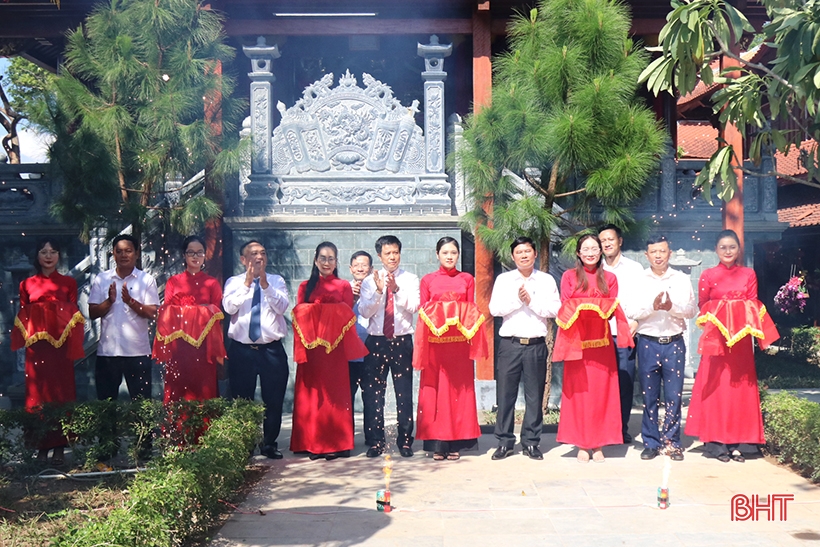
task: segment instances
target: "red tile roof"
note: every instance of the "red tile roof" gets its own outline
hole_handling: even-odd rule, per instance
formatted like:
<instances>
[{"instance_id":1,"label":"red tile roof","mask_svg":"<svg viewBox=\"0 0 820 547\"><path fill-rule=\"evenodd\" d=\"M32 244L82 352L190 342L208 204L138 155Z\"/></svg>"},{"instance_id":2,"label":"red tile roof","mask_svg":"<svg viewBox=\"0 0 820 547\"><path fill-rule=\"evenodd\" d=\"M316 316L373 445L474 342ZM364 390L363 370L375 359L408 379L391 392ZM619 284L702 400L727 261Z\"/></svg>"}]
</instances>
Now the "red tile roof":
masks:
<instances>
[{"instance_id":1,"label":"red tile roof","mask_svg":"<svg viewBox=\"0 0 820 547\"><path fill-rule=\"evenodd\" d=\"M820 203L808 204L795 207L780 209L778 211L778 220L781 222L788 222L790 227L796 227L820 225Z\"/></svg>"},{"instance_id":2,"label":"red tile roof","mask_svg":"<svg viewBox=\"0 0 820 547\"><path fill-rule=\"evenodd\" d=\"M709 159L717 150L718 146L717 140L718 130L707 122L679 121L677 131L677 143L678 147L683 149L683 158Z\"/></svg>"},{"instance_id":3,"label":"red tile roof","mask_svg":"<svg viewBox=\"0 0 820 547\"><path fill-rule=\"evenodd\" d=\"M792 145L788 150L788 154L784 154L776 150L775 157L778 172L786 175L799 177L806 174L807 170L800 163L800 154L796 146ZM799 149L812 153L817 144L813 139L809 139L802 142ZM790 181L781 181L787 184Z\"/></svg>"}]
</instances>

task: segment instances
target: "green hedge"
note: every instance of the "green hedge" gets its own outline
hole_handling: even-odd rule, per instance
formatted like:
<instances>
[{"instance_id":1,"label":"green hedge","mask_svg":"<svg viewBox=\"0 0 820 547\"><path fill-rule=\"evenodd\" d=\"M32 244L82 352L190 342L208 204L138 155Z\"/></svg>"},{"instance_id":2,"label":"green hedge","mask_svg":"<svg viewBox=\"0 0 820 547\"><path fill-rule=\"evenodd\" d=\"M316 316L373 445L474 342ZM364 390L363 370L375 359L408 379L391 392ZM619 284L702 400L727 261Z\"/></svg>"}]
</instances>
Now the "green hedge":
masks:
<instances>
[{"instance_id":1,"label":"green hedge","mask_svg":"<svg viewBox=\"0 0 820 547\"><path fill-rule=\"evenodd\" d=\"M801 472L815 482L820 482L820 404L797 397L787 392L780 392L776 394L769 394L763 391L761 405L763 413L765 433L769 447L778 457L779 461L797 466Z\"/></svg>"},{"instance_id":2,"label":"green hedge","mask_svg":"<svg viewBox=\"0 0 820 547\"><path fill-rule=\"evenodd\" d=\"M210 426L194 449L169 447L162 456L154 460L146 471L136 476L129 490L128 500L124 507L113 510L106 519L92 520L54 540L53 545L61 547L78 547L106 545L129 547L163 547L182 544L186 540L208 530L220 510L220 500L228 497L242 484L249 453L258 441L263 414L262 406L245 401L234 401Z\"/></svg>"},{"instance_id":3,"label":"green hedge","mask_svg":"<svg viewBox=\"0 0 820 547\"><path fill-rule=\"evenodd\" d=\"M806 361L815 365L820 365L820 328L816 327L796 327L791 329L791 337L792 339L791 352L794 357Z\"/></svg>"},{"instance_id":4,"label":"green hedge","mask_svg":"<svg viewBox=\"0 0 820 547\"><path fill-rule=\"evenodd\" d=\"M0 412L0 463L19 463L23 465L12 467L24 474L30 473L36 464L34 460L35 452L32 448L38 446L40 439L50 430L61 429L67 437L74 463L78 467L91 470L99 460L107 460L120 452L125 452L131 465L135 465L152 452L162 454L168 447L193 446L205 424L223 415L232 402L219 398L205 401L181 401L167 405L155 400L129 401L93 401L55 405L45 405L36 413L28 412L23 408Z\"/></svg>"}]
</instances>

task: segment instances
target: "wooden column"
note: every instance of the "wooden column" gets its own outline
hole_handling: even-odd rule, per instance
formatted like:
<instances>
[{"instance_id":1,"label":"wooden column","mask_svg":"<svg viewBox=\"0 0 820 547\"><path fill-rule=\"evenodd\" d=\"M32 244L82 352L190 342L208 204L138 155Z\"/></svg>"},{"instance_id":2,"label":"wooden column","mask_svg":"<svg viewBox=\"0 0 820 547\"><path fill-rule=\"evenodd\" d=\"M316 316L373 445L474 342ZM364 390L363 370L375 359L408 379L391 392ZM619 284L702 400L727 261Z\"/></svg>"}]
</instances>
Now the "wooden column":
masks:
<instances>
[{"instance_id":1,"label":"wooden column","mask_svg":"<svg viewBox=\"0 0 820 547\"><path fill-rule=\"evenodd\" d=\"M491 47L492 39L489 0L478 3L473 15L473 103L475 112L479 112L482 108L491 104L492 86ZM475 241L476 302L482 312L489 318L489 304L494 278L494 256L485 246L476 234ZM490 319L488 328L488 357L476 362L476 378L480 380L492 380L494 376L494 345L492 321ZM488 213L492 207L492 200L488 199L483 206Z\"/></svg>"},{"instance_id":2,"label":"wooden column","mask_svg":"<svg viewBox=\"0 0 820 547\"><path fill-rule=\"evenodd\" d=\"M720 130L720 136L727 144L732 146L735 154L732 161L733 169L737 178L737 189L732 199L724 204L722 213L723 229L730 229L736 232L740 241L741 253L744 248L744 210L743 187L743 176L742 165L744 154L744 148L743 135L734 124L726 123ZM723 55L720 65L722 70L726 67L736 65L737 62ZM738 71L727 73L728 77L735 78L741 76Z\"/></svg>"}]
</instances>

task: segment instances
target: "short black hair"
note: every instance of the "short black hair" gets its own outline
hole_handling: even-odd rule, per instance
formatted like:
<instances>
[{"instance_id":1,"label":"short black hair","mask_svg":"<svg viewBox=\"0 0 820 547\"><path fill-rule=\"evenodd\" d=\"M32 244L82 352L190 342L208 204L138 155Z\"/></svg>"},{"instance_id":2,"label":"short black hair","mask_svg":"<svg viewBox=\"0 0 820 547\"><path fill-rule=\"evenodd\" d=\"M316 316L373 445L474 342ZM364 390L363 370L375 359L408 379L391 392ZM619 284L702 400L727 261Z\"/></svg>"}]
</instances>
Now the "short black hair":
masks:
<instances>
[{"instance_id":1,"label":"short black hair","mask_svg":"<svg viewBox=\"0 0 820 547\"><path fill-rule=\"evenodd\" d=\"M458 242L455 238L448 236L444 236L437 241L436 248L436 253L438 253L444 245L453 243L460 254L460 246Z\"/></svg>"},{"instance_id":2,"label":"short black hair","mask_svg":"<svg viewBox=\"0 0 820 547\"><path fill-rule=\"evenodd\" d=\"M112 248L115 248L120 241L126 241L130 242L133 246L135 252L140 252L140 247L136 237L130 234L120 234L113 239L112 244Z\"/></svg>"},{"instance_id":3,"label":"short black hair","mask_svg":"<svg viewBox=\"0 0 820 547\"><path fill-rule=\"evenodd\" d=\"M397 245L399 252L401 252L402 246L400 240L396 236L392 235L384 235L377 239L375 243L375 248L377 255L381 255L382 247L385 245Z\"/></svg>"},{"instance_id":4,"label":"short black hair","mask_svg":"<svg viewBox=\"0 0 820 547\"><path fill-rule=\"evenodd\" d=\"M600 235L603 231L612 230L615 232L618 238L622 238L622 232L621 228L615 225L610 223L611 224L606 224L598 228L598 234Z\"/></svg>"},{"instance_id":5,"label":"short black hair","mask_svg":"<svg viewBox=\"0 0 820 547\"><path fill-rule=\"evenodd\" d=\"M363 250L355 251L351 256L350 261L351 266L354 261L358 258L363 256L367 258L371 267L372 267L373 261L372 256L367 252Z\"/></svg>"},{"instance_id":6,"label":"short black hair","mask_svg":"<svg viewBox=\"0 0 820 547\"><path fill-rule=\"evenodd\" d=\"M59 243L54 237L47 236L38 240L35 250L34 260L33 264L35 269L38 273L42 271L42 267L39 261L39 253L45 246L47 244L51 246L51 248L59 254L61 253L61 247Z\"/></svg>"},{"instance_id":7,"label":"short black hair","mask_svg":"<svg viewBox=\"0 0 820 547\"><path fill-rule=\"evenodd\" d=\"M663 242L666 242L671 248L671 244L670 244L668 239L665 235L661 234L656 234L649 237L646 242L646 246L647 246Z\"/></svg>"},{"instance_id":8,"label":"short black hair","mask_svg":"<svg viewBox=\"0 0 820 547\"><path fill-rule=\"evenodd\" d=\"M203 238L197 235L191 235L186 237L183 241L181 245L181 249L184 254L187 250L188 246L193 242L197 242L201 244L205 250L207 246Z\"/></svg>"},{"instance_id":9,"label":"short black hair","mask_svg":"<svg viewBox=\"0 0 820 547\"><path fill-rule=\"evenodd\" d=\"M510 246L510 250L511 254L512 254L517 246L524 244L529 244L535 252L536 248L533 240L526 236L519 236L512 242Z\"/></svg>"},{"instance_id":10,"label":"short black hair","mask_svg":"<svg viewBox=\"0 0 820 547\"><path fill-rule=\"evenodd\" d=\"M720 240L727 237L734 239L736 243L740 246L739 237L735 231L730 229L726 229L718 233L715 242L716 247Z\"/></svg>"},{"instance_id":11,"label":"short black hair","mask_svg":"<svg viewBox=\"0 0 820 547\"><path fill-rule=\"evenodd\" d=\"M260 241L255 239L251 239L243 244L240 248L239 251L239 255L242 256L246 247L251 244L257 244L263 247L264 249L264 246Z\"/></svg>"}]
</instances>

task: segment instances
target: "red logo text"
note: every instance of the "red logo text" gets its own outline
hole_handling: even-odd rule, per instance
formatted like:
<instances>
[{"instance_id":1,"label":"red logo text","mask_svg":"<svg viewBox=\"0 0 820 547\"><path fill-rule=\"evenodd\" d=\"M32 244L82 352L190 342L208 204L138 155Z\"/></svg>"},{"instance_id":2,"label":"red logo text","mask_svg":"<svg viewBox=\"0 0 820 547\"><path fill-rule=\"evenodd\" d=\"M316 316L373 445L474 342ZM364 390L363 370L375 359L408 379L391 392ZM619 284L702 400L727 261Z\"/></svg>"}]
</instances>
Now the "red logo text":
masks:
<instances>
[{"instance_id":1,"label":"red logo text","mask_svg":"<svg viewBox=\"0 0 820 547\"><path fill-rule=\"evenodd\" d=\"M773 494L769 495L764 498L755 495L749 496L739 494L731 497L731 521L744 521L749 520L756 521L760 520L773 521L787 521L787 503L794 500L794 494Z\"/></svg>"}]
</instances>

